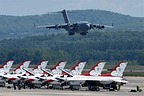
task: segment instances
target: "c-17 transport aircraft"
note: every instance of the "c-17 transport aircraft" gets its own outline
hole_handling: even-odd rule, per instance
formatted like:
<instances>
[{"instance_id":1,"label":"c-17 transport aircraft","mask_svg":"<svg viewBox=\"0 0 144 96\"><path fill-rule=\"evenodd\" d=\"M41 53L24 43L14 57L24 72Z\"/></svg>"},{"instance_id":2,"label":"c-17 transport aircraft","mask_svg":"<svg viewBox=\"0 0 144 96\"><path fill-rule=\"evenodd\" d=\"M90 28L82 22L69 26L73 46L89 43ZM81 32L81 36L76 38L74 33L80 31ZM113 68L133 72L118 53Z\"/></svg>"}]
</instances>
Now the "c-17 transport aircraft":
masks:
<instances>
[{"instance_id":1,"label":"c-17 transport aircraft","mask_svg":"<svg viewBox=\"0 0 144 96\"><path fill-rule=\"evenodd\" d=\"M73 34L78 33L82 35L86 35L87 34L89 30L94 29L103 29L107 27L113 27L111 26L96 24L89 23L88 21L83 21L72 23L70 21L66 10L63 10L62 12L65 23L63 24L50 25L38 26L33 25L37 28L46 28L53 29L51 28L57 29L61 29L59 28L64 29L68 32L69 35L75 35Z\"/></svg>"}]
</instances>

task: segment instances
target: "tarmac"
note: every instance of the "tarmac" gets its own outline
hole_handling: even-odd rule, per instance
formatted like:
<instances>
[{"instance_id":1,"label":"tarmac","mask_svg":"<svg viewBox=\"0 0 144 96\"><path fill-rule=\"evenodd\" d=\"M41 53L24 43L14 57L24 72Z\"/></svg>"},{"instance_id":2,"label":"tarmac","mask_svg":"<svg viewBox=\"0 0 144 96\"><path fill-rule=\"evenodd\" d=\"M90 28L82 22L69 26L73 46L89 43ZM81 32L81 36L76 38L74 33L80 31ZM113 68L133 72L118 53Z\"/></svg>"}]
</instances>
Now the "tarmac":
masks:
<instances>
[{"instance_id":1,"label":"tarmac","mask_svg":"<svg viewBox=\"0 0 144 96\"><path fill-rule=\"evenodd\" d=\"M44 88L38 89L27 89L15 90L12 88L8 89L7 86L9 85L6 85L6 87L0 87L0 96L144 96L144 77L123 77L125 78L130 82L122 86L120 91L110 91L102 89L98 92L94 91L90 91L85 88L83 88L80 90L76 91L72 91L68 89L62 90L45 89ZM142 90L142 92L129 92L132 90L136 90L136 86L139 85Z\"/></svg>"}]
</instances>

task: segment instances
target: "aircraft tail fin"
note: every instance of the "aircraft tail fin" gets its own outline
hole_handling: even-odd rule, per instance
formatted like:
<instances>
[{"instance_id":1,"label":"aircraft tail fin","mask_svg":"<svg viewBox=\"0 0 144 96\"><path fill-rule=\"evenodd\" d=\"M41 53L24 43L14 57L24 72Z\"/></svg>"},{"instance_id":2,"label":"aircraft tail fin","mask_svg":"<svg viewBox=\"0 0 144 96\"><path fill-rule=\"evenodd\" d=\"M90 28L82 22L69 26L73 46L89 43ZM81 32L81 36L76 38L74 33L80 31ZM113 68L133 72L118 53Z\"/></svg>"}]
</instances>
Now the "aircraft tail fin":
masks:
<instances>
[{"instance_id":1,"label":"aircraft tail fin","mask_svg":"<svg viewBox=\"0 0 144 96\"><path fill-rule=\"evenodd\" d=\"M63 10L62 12L64 19L65 23L70 23L68 15L66 10Z\"/></svg>"},{"instance_id":2,"label":"aircraft tail fin","mask_svg":"<svg viewBox=\"0 0 144 96\"><path fill-rule=\"evenodd\" d=\"M71 69L70 74L75 75L80 75L81 74L84 67L86 63L87 62L80 62L78 63Z\"/></svg>"},{"instance_id":3,"label":"aircraft tail fin","mask_svg":"<svg viewBox=\"0 0 144 96\"><path fill-rule=\"evenodd\" d=\"M46 65L47 65L48 61L45 60L43 61L37 65L37 66L33 68L34 73L43 73L43 70L41 69L45 69Z\"/></svg>"},{"instance_id":4,"label":"aircraft tail fin","mask_svg":"<svg viewBox=\"0 0 144 96\"><path fill-rule=\"evenodd\" d=\"M103 69L106 62L102 61L98 61L100 62L96 63L96 65L91 69L90 70L88 73L83 74L83 75L92 76L97 76L101 75L101 73Z\"/></svg>"},{"instance_id":5,"label":"aircraft tail fin","mask_svg":"<svg viewBox=\"0 0 144 96\"><path fill-rule=\"evenodd\" d=\"M21 73L25 72L26 71L22 68L28 68L29 65L31 61L24 61L23 63L18 66L18 67L13 70L13 73L18 73L16 74Z\"/></svg>"},{"instance_id":6,"label":"aircraft tail fin","mask_svg":"<svg viewBox=\"0 0 144 96\"><path fill-rule=\"evenodd\" d=\"M123 73L126 67L128 62L123 62L123 61L119 63L111 72L104 74L101 75L104 76L113 76L122 77L123 75Z\"/></svg>"},{"instance_id":7,"label":"aircraft tail fin","mask_svg":"<svg viewBox=\"0 0 144 96\"><path fill-rule=\"evenodd\" d=\"M56 74L62 74L62 70L65 66L67 62L66 61L62 61L60 62L55 66L53 67L51 72L53 72L51 73L55 75Z\"/></svg>"},{"instance_id":8,"label":"aircraft tail fin","mask_svg":"<svg viewBox=\"0 0 144 96\"><path fill-rule=\"evenodd\" d=\"M0 69L0 73L8 73L14 61L13 60L9 60L11 61L8 61L1 66Z\"/></svg>"},{"instance_id":9,"label":"aircraft tail fin","mask_svg":"<svg viewBox=\"0 0 144 96\"><path fill-rule=\"evenodd\" d=\"M80 62L76 64L70 71L70 72L67 71L63 69L61 70L65 73L62 75L70 75L68 76L80 75L81 74L84 67L86 63L87 62Z\"/></svg>"}]
</instances>

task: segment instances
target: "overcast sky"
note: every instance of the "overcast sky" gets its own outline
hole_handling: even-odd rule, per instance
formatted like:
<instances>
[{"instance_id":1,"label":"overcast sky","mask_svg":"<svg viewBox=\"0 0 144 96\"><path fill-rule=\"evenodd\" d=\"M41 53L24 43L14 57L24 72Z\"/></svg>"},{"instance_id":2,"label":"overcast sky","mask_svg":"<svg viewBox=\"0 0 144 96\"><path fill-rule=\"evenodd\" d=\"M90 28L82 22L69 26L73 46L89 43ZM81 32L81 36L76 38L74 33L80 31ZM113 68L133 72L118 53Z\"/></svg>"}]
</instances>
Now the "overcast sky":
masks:
<instances>
[{"instance_id":1,"label":"overcast sky","mask_svg":"<svg viewBox=\"0 0 144 96\"><path fill-rule=\"evenodd\" d=\"M16 16L31 15L37 15L44 14L48 12L60 11L64 9L69 10L86 9L94 9L105 10L120 13L127 15L129 15L137 17L144 17L144 0L0 0L0 15L12 15Z\"/></svg>"}]
</instances>

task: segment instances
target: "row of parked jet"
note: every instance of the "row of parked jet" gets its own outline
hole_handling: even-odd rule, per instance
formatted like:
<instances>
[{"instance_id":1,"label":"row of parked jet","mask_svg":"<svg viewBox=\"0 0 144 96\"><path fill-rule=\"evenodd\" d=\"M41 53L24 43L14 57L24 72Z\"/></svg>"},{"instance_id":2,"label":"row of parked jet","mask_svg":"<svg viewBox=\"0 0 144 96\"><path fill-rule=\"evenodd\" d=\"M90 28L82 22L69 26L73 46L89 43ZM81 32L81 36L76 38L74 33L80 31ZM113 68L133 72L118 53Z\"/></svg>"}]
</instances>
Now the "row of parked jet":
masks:
<instances>
[{"instance_id":1,"label":"row of parked jet","mask_svg":"<svg viewBox=\"0 0 144 96\"><path fill-rule=\"evenodd\" d=\"M27 87L31 87L29 88L36 87L38 84L40 88L41 87L46 84L47 88L62 88L62 89L66 87L70 88L72 90L78 90L83 87L85 87L89 90L95 91L99 91L101 89L116 90L120 90L121 85L128 83L128 81L123 78L123 73L126 67L128 62L123 61L118 63L118 65L112 70L108 73L104 74L101 74L106 62L102 61L97 62L94 66L94 67L90 69L87 73L82 73L83 69L86 64L86 62L80 62L75 65L71 70L64 69L65 66L67 62L66 61L62 61L60 62L55 66L51 69L46 69L46 67L48 63L48 61L43 61L40 63L35 67L33 69L29 68L28 67L31 61L25 61L16 68L11 72L10 71L12 65L14 61L9 61L0 67L0 74L1 80L4 80L5 82L12 83L18 83L20 80L19 86L26 88Z\"/></svg>"}]
</instances>

